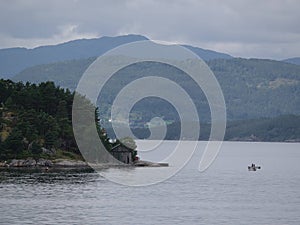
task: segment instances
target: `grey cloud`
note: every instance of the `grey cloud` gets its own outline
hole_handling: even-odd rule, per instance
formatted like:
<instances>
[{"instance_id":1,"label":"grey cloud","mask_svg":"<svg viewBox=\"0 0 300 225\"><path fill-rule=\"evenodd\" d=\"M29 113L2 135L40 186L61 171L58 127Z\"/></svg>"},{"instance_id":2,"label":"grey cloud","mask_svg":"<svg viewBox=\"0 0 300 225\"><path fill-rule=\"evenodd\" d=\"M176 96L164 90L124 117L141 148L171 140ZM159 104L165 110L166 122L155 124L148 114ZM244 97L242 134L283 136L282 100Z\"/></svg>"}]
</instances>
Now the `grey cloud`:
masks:
<instances>
[{"instance_id":1,"label":"grey cloud","mask_svg":"<svg viewBox=\"0 0 300 225\"><path fill-rule=\"evenodd\" d=\"M57 0L49 1L28 0L24 1L19 0L7 1L2 0L0 11L0 47L9 47L9 37L16 40L12 44L19 40L23 44L27 41L31 43L40 40L51 40L54 36L58 42L61 35L61 42L70 36L63 36L64 29L73 26L74 37L84 36L88 34L113 36L126 33L136 33L148 36L150 38L168 41L183 42L222 51L239 56L281 58L295 56L300 50L300 27L298 23L300 19L300 2L296 0L284 1L279 0L267 1L254 0L250 1L238 1L230 0L226 1L208 0L202 1L190 0L184 1L180 0L174 1L136 1L132 0L124 1L99 1L95 0L87 1L74 0L64 1ZM7 37L5 41L1 41L1 37Z\"/></svg>"}]
</instances>

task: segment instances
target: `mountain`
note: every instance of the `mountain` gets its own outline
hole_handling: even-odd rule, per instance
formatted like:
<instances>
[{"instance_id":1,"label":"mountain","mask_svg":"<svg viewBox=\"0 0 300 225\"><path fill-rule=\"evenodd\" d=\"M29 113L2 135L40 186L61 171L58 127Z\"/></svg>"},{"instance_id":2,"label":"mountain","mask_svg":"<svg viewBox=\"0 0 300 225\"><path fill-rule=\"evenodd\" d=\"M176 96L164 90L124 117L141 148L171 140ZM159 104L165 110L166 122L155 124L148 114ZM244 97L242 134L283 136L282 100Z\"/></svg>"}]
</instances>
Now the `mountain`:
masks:
<instances>
[{"instance_id":1,"label":"mountain","mask_svg":"<svg viewBox=\"0 0 300 225\"><path fill-rule=\"evenodd\" d=\"M275 60L233 58L228 59L217 59L209 60L207 63L214 73L221 87L224 94L227 110L227 116L229 120L236 120L269 117L275 117L280 115L291 114L300 115L300 66ZM205 121L210 121L210 111L205 97L202 92L198 90L193 81L185 76L179 71L169 66L162 65L155 63L145 62L130 66L116 73L113 80L107 83L106 93L105 98L107 101L101 104L102 108L100 107L101 114L106 118L109 114L109 105L111 105L113 97L129 82L142 76L152 75L150 73L170 79L179 84L188 92L193 99L198 109L202 119ZM85 70L96 58L90 58L86 59L73 60L32 67L25 70L18 74L14 79L16 81L28 81L37 83L49 80L54 81L57 85L74 90L80 78ZM133 112L136 125L140 122L149 121L151 117L164 115L166 120L178 120L171 107L167 107L165 102L159 101L153 99L149 99L143 103L137 105ZM160 115L156 114L154 108L161 109Z\"/></svg>"},{"instance_id":2,"label":"mountain","mask_svg":"<svg viewBox=\"0 0 300 225\"><path fill-rule=\"evenodd\" d=\"M282 61L286 62L294 64L299 65L300 65L300 57L297 57L293 58L289 58Z\"/></svg>"},{"instance_id":3,"label":"mountain","mask_svg":"<svg viewBox=\"0 0 300 225\"><path fill-rule=\"evenodd\" d=\"M300 115L300 66L282 61L255 59L234 58L226 54L185 45L189 49L206 61L214 73L220 84L224 94L227 110L228 120L237 120L267 117L275 117L280 115L291 114ZM95 59L99 55L110 49L123 43L141 40L147 40L147 38L139 35L128 35L116 37L104 37L96 39L77 40L53 46L45 46L32 49L6 49L0 50L0 70L15 71L20 70L21 66L26 68L11 79L15 81L38 83L50 80L62 87L74 90L82 74ZM191 79L186 78L186 74L168 66L149 62L145 62L130 66L116 73L113 79L107 85L105 97L106 101L101 103L101 115L108 117L113 98L123 86L140 76L144 76L156 74L172 80L184 87L193 99L201 117L205 121L210 121L210 113L207 101L204 94L195 85ZM174 121L178 119L173 111L172 107L165 107L165 102L149 99L137 105L132 114L137 126L155 116L161 116L164 112L167 120ZM163 112L159 115L155 112L154 108L162 108ZM27 67L30 64L39 64L34 66ZM11 57L5 58L5 54Z\"/></svg>"},{"instance_id":4,"label":"mountain","mask_svg":"<svg viewBox=\"0 0 300 225\"><path fill-rule=\"evenodd\" d=\"M191 46L189 45L181 45L187 48L192 51L204 60L207 61L214 59L227 59L234 58L228 54L218 52L210 50L200 48Z\"/></svg>"},{"instance_id":5,"label":"mountain","mask_svg":"<svg viewBox=\"0 0 300 225\"><path fill-rule=\"evenodd\" d=\"M113 48L118 46L124 44L137 41L146 40L148 39L143 36L139 35L125 35L127 36L108 37L104 37L92 39L83 39L71 41L64 43L56 45L47 46L43 46L32 49L20 48L16 48L0 49L0 77L11 77L17 73L28 67L41 64L46 64L59 61L75 59L86 58L94 56L98 56Z\"/></svg>"},{"instance_id":6,"label":"mountain","mask_svg":"<svg viewBox=\"0 0 300 225\"><path fill-rule=\"evenodd\" d=\"M38 47L33 49L21 48L16 48L0 49L0 78L10 78L21 71L29 67L42 64L47 64L61 61L85 58L100 56L107 51L123 44L138 41L148 40L148 38L140 35L124 35L126 36L104 37L92 39L83 39L71 41L56 45ZM188 48L205 60L221 58L228 58L232 57L226 54L185 45Z\"/></svg>"},{"instance_id":7,"label":"mountain","mask_svg":"<svg viewBox=\"0 0 300 225\"><path fill-rule=\"evenodd\" d=\"M295 114L300 115L300 66L279 61L262 59L248 59L237 58L229 60L214 60L207 62L217 78L222 88L227 106L227 117L232 120L239 119L246 119L266 117L273 117L288 114Z\"/></svg>"},{"instance_id":8,"label":"mountain","mask_svg":"<svg viewBox=\"0 0 300 225\"><path fill-rule=\"evenodd\" d=\"M77 59L58 62L47 64L43 64L27 68L22 71L15 76L11 78L14 81L21 81L26 82L28 81L32 83L40 83L46 81L54 81L58 85L62 87L70 89L74 91L80 78L84 72L93 61L95 61L96 57L92 57L85 59Z\"/></svg>"}]
</instances>

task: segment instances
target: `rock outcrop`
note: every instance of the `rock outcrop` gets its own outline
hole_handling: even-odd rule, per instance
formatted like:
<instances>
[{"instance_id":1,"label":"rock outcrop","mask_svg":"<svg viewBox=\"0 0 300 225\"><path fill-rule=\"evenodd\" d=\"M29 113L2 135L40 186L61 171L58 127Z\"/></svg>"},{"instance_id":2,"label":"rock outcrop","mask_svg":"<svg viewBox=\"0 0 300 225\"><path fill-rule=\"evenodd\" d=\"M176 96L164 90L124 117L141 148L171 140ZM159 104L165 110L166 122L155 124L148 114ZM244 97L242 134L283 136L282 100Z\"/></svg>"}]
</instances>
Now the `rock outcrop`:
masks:
<instances>
[{"instance_id":1,"label":"rock outcrop","mask_svg":"<svg viewBox=\"0 0 300 225\"><path fill-rule=\"evenodd\" d=\"M53 161L53 165L57 167L85 167L89 165L87 163L83 161L73 160L64 160L58 159Z\"/></svg>"},{"instance_id":2,"label":"rock outcrop","mask_svg":"<svg viewBox=\"0 0 300 225\"><path fill-rule=\"evenodd\" d=\"M37 166L48 167L52 167L53 165L52 161L50 160L45 159L41 158L39 160L38 158L37 165Z\"/></svg>"},{"instance_id":3,"label":"rock outcrop","mask_svg":"<svg viewBox=\"0 0 300 225\"><path fill-rule=\"evenodd\" d=\"M51 167L55 168L70 167L79 168L84 167L88 167L88 165L86 162L78 160L58 159L52 161L50 160L41 158L37 160L30 158L26 159L14 159L9 163L6 162L8 161L2 162L0 162L0 167L8 167L15 168L28 167L32 168L39 167L47 167L47 168Z\"/></svg>"}]
</instances>

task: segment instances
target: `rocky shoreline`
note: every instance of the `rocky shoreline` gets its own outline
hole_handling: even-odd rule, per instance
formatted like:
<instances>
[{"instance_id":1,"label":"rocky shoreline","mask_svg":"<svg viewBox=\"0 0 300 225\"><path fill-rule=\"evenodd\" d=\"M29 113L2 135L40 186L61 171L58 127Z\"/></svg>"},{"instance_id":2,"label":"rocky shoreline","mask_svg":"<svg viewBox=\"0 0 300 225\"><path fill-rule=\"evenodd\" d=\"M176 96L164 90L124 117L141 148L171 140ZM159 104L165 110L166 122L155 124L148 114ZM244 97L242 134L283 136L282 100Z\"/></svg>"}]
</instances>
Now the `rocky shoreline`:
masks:
<instances>
[{"instance_id":1,"label":"rocky shoreline","mask_svg":"<svg viewBox=\"0 0 300 225\"><path fill-rule=\"evenodd\" d=\"M4 162L0 162L0 168L39 168L43 169L58 168L90 168L86 162L78 160L60 159L50 160L41 158L37 160L30 158L26 159L13 159L9 162L5 161Z\"/></svg>"},{"instance_id":2,"label":"rocky shoreline","mask_svg":"<svg viewBox=\"0 0 300 225\"><path fill-rule=\"evenodd\" d=\"M81 170L88 169L93 169L85 162L80 160L60 159L50 160L41 158L37 160L30 158L26 159L14 159L8 162L7 161L1 162L0 163L0 169L38 169L47 170L45 171L56 169L54 170L61 169L77 169ZM124 164L124 166L143 167L169 167L168 163L157 163L146 161L139 160L131 164ZM100 165L100 166L104 168L110 167L119 166L121 165L106 164Z\"/></svg>"}]
</instances>

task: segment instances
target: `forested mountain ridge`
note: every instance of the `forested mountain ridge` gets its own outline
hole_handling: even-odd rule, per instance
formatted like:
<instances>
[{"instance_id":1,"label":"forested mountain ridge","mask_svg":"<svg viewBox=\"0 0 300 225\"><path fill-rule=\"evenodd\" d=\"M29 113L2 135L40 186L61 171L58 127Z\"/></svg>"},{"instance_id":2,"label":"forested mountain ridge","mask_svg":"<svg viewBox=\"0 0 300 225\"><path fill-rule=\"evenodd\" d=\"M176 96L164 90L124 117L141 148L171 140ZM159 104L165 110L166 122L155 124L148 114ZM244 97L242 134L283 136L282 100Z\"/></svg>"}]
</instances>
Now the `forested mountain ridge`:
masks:
<instances>
[{"instance_id":1,"label":"forested mountain ridge","mask_svg":"<svg viewBox=\"0 0 300 225\"><path fill-rule=\"evenodd\" d=\"M283 60L282 61L294 64L299 65L300 65L300 57L293 57L295 58L290 58Z\"/></svg>"},{"instance_id":2,"label":"forested mountain ridge","mask_svg":"<svg viewBox=\"0 0 300 225\"><path fill-rule=\"evenodd\" d=\"M209 60L207 63L215 75L221 86L225 99L227 110L227 115L229 120L235 120L278 116L288 114L300 115L300 66L279 61L271 60L232 58L230 59L219 59ZM80 78L85 70L96 58L67 61L44 65L41 65L26 69L13 78L16 81L28 81L36 83L51 80L61 87L66 87L74 90ZM107 98L121 88L122 84L128 82L136 73L147 75L149 68L158 74L165 74L169 78L176 77L176 71L169 68L158 65L154 65L148 64L135 65L126 70L120 71L117 77L111 85ZM200 98L195 98L199 108L203 109L201 117L208 122L210 113L207 107L207 103L203 102L203 96ZM187 80L182 76L177 76L176 81L178 84L182 84L196 96L195 88L191 81ZM148 114L146 120L155 116L145 103L139 109L142 114ZM109 115L100 108L101 113Z\"/></svg>"},{"instance_id":3,"label":"forested mountain ridge","mask_svg":"<svg viewBox=\"0 0 300 225\"><path fill-rule=\"evenodd\" d=\"M235 58L230 60L213 60L208 62L209 67L211 68L218 80L222 88L227 106L229 119L246 119L267 117L271 117L288 114L300 115L300 66L278 61L271 60Z\"/></svg>"},{"instance_id":4,"label":"forested mountain ridge","mask_svg":"<svg viewBox=\"0 0 300 225\"><path fill-rule=\"evenodd\" d=\"M146 36L129 34L121 36L111 37L104 36L104 37L89 39L79 39L55 45L42 46L31 49L23 48L16 48L0 49L0 78L10 78L26 68L42 64L47 64L62 61L80 59L99 56L112 49L123 44L131 43L131 42L148 40ZM207 60L219 58L231 58L230 55L213 51L190 46L187 45L188 48L203 59Z\"/></svg>"}]
</instances>

